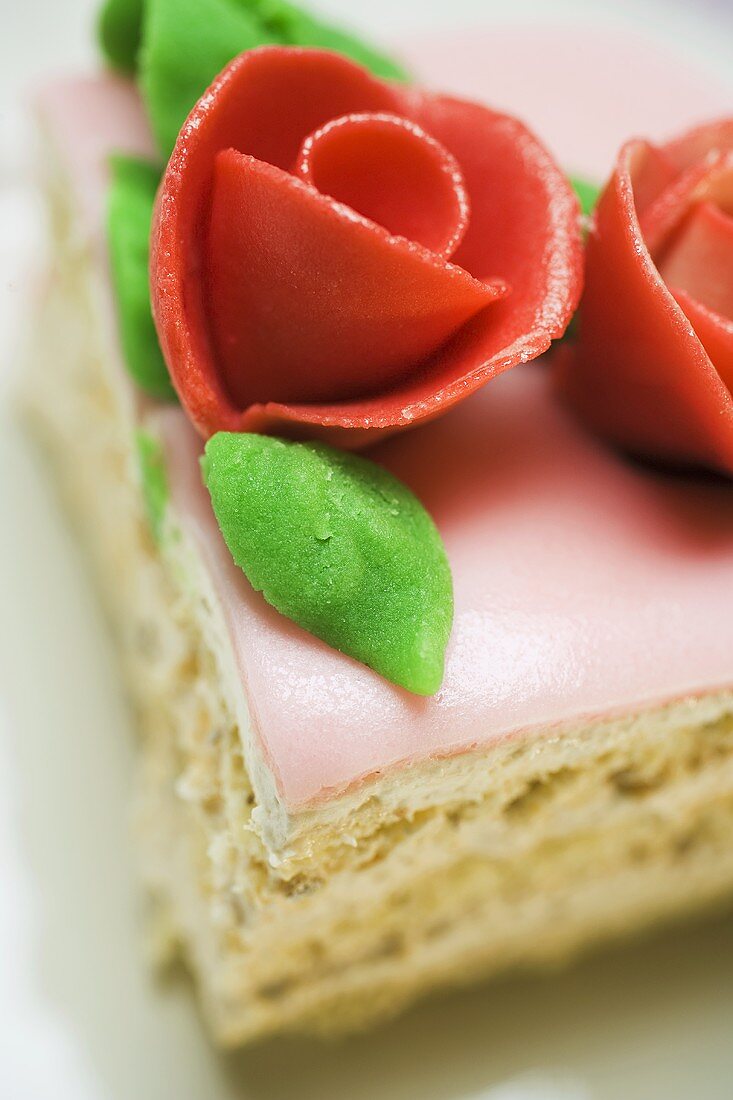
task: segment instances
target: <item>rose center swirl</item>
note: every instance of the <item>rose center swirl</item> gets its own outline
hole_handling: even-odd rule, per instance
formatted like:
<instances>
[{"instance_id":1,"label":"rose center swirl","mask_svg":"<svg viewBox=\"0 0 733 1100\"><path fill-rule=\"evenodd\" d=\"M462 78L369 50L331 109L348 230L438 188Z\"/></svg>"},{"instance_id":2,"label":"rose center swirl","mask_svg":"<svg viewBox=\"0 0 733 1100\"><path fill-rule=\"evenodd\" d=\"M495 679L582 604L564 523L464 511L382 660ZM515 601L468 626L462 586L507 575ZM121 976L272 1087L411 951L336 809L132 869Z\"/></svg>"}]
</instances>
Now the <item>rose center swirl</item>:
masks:
<instances>
[{"instance_id":1,"label":"rose center swirl","mask_svg":"<svg viewBox=\"0 0 733 1100\"><path fill-rule=\"evenodd\" d=\"M720 150L712 150L707 157L694 164L658 197L642 221L642 229L650 222L652 245L655 233L662 238L653 253L660 274L674 294L683 293L729 322L733 321L733 154Z\"/></svg>"},{"instance_id":2,"label":"rose center swirl","mask_svg":"<svg viewBox=\"0 0 733 1100\"><path fill-rule=\"evenodd\" d=\"M451 257L463 238L469 222L469 202L460 167L448 150L414 123L398 116L380 113L348 114L331 121L307 137L301 147L295 166L295 174L317 189L395 235L419 244L447 260Z\"/></svg>"}]
</instances>

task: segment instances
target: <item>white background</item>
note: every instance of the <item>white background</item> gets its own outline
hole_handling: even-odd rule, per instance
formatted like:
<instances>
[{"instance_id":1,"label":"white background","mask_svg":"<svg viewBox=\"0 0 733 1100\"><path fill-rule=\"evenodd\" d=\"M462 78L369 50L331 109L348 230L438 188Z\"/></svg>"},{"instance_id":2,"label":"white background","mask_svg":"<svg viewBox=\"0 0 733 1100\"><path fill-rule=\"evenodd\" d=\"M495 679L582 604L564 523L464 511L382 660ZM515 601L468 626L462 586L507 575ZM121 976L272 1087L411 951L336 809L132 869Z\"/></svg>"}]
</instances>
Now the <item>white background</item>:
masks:
<instances>
[{"instance_id":1,"label":"white background","mask_svg":"<svg viewBox=\"0 0 733 1100\"><path fill-rule=\"evenodd\" d=\"M12 375L27 318L28 295L42 240L41 212L28 182L27 128L22 108L24 89L36 75L93 65L90 30L97 0L4 0L0 34L0 569L0 1100L341 1100L658 1100L728 1100L733 1094L733 925L723 918L597 957L560 976L506 981L488 988L432 1001L378 1032L334 1047L305 1042L272 1043L233 1057L214 1053L205 1038L184 979L157 986L144 963L126 816L133 739L110 648L82 566L40 466L16 422L10 399ZM688 6L680 0L603 3L467 0L323 0L321 7L391 42L405 29L538 18L638 28L683 52L694 62L725 73L733 60L733 0Z\"/></svg>"}]
</instances>

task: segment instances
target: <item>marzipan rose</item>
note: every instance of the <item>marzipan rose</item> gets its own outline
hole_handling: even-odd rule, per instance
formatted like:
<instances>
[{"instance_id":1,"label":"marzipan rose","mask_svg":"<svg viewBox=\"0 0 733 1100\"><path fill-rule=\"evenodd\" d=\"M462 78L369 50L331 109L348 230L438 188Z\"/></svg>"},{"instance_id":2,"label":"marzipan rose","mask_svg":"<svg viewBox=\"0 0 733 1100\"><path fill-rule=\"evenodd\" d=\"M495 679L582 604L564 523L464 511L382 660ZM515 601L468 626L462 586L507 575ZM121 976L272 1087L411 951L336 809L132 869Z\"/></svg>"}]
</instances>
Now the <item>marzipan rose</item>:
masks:
<instances>
[{"instance_id":1,"label":"marzipan rose","mask_svg":"<svg viewBox=\"0 0 733 1100\"><path fill-rule=\"evenodd\" d=\"M327 51L267 46L239 56L221 74L194 109L180 135L161 186L153 228L151 274L154 314L163 352L175 386L191 419L205 437L221 429L319 437L355 447L436 415L501 372L544 352L565 330L580 293L582 262L577 203L563 174L532 134L520 122L477 105L378 80L354 63Z\"/></svg>"},{"instance_id":2,"label":"marzipan rose","mask_svg":"<svg viewBox=\"0 0 733 1100\"><path fill-rule=\"evenodd\" d=\"M614 443L637 454L681 466L708 466L733 475L733 119L707 124L659 148L645 141L631 141L622 148L611 178L599 202L587 246L586 283L579 315L579 335L576 347L560 361L559 382L563 394L590 427Z\"/></svg>"}]
</instances>

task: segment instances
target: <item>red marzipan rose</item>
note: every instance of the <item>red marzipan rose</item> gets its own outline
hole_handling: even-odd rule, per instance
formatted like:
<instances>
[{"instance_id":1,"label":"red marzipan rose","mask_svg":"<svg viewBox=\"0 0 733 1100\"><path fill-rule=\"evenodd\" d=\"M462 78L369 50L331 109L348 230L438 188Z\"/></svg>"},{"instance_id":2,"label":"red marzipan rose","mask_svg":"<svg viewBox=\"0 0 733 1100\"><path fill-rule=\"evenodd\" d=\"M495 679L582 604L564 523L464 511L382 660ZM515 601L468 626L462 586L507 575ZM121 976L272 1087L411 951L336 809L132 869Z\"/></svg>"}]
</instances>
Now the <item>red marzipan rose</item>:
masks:
<instances>
[{"instance_id":1,"label":"red marzipan rose","mask_svg":"<svg viewBox=\"0 0 733 1100\"><path fill-rule=\"evenodd\" d=\"M709 466L733 474L733 119L707 124L660 148L639 140L624 145L597 209L587 246L586 284L580 308L578 346L560 361L559 382L563 394L590 427L611 441L635 453L679 465Z\"/></svg>"},{"instance_id":2,"label":"red marzipan rose","mask_svg":"<svg viewBox=\"0 0 733 1100\"><path fill-rule=\"evenodd\" d=\"M154 315L164 355L183 405L203 436L221 429L322 437L349 447L433 417L509 367L536 357L564 332L580 293L582 262L576 201L564 176L532 134L516 120L473 104L377 80L353 63L329 51L266 47L240 55L225 69L195 107L180 135L162 182L153 226L151 276Z\"/></svg>"}]
</instances>

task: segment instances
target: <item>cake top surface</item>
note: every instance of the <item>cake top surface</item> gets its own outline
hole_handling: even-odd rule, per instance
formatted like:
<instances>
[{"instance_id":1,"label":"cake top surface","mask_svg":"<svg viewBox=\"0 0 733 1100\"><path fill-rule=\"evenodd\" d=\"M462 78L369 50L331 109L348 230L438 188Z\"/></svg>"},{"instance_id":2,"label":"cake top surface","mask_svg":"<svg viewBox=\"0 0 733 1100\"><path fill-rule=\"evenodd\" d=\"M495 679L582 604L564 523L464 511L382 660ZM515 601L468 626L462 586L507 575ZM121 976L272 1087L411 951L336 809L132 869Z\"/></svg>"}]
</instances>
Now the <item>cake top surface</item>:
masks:
<instances>
[{"instance_id":1,"label":"cake top surface","mask_svg":"<svg viewBox=\"0 0 733 1100\"><path fill-rule=\"evenodd\" d=\"M163 414L176 509L205 554L223 601L258 734L285 801L295 807L397 764L446 755L487 743L516 731L618 712L724 687L733 683L733 498L728 485L656 474L624 462L587 435L553 400L541 362L510 372L435 424L382 445L374 455L424 499L443 536L454 575L456 612L443 686L434 698L418 699L302 631L267 606L233 564L214 523L197 468L200 443L177 410Z\"/></svg>"},{"instance_id":2,"label":"cake top surface","mask_svg":"<svg viewBox=\"0 0 733 1100\"><path fill-rule=\"evenodd\" d=\"M294 810L397 765L459 752L523 730L604 715L730 686L733 681L733 497L726 482L659 474L626 461L586 434L553 400L542 363L513 370L436 423L381 445L373 454L417 493L435 519L448 551L454 578L456 614L443 687L433 699L417 699L302 631L270 608L235 567L216 526L198 469L199 442L180 411L168 408L157 416L168 454L172 494L179 520L200 546L220 596L258 738L284 804ZM636 129L657 136L724 107L722 89L635 43L564 34L551 49L544 31L491 31L491 68L480 35L439 43L412 41L405 60L430 75L430 83L506 107L537 125L568 166L603 177L620 140ZM105 158L112 149L146 153L149 144L143 118L128 84L106 78L91 89L82 82L52 90L42 107L68 160L74 186L92 230L101 240ZM627 74L622 97L609 97L609 73L622 67ZM524 67L532 70L532 81L518 77ZM578 134L589 135L588 144L577 148ZM542 89L553 86L552 102Z\"/></svg>"}]
</instances>

